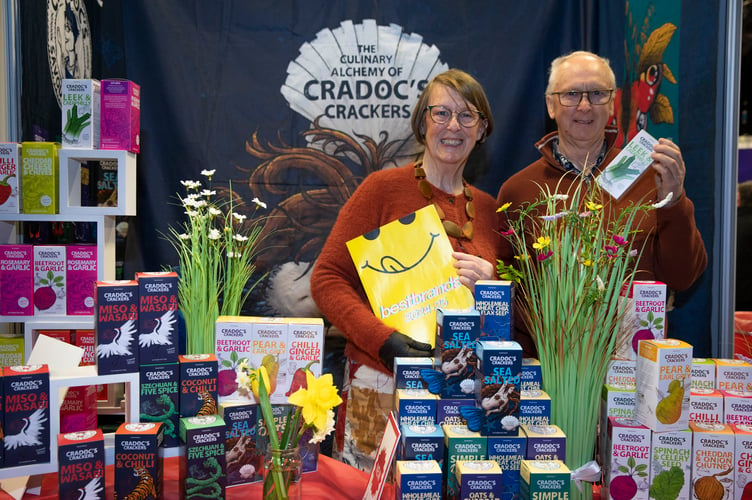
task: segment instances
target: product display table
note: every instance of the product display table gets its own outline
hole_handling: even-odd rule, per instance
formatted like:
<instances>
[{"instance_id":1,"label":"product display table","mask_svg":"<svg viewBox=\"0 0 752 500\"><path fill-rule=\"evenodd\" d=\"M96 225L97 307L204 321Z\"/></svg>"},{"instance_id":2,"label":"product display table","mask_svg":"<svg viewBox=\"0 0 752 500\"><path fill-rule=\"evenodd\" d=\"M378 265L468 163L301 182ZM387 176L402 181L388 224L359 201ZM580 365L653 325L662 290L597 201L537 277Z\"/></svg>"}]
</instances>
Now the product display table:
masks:
<instances>
[{"instance_id":1,"label":"product display table","mask_svg":"<svg viewBox=\"0 0 752 500\"><path fill-rule=\"evenodd\" d=\"M361 500L369 479L369 475L350 466L323 455L319 459L319 466L317 472L311 472L303 474L302 490L303 498L307 500ZM178 499L179 463L177 457L165 458L164 465L164 500ZM250 485L236 486L227 489L225 498L229 500L245 500L261 498L262 492L262 483L255 483ZM23 500L38 500L57 499L57 474L46 474L43 480L40 496L27 493L23 496ZM113 498L113 492L114 466L110 465L106 467L106 498ZM381 498L385 500L394 498L394 491L392 485L387 485ZM4 492L0 492L0 500L12 500L11 496Z\"/></svg>"}]
</instances>

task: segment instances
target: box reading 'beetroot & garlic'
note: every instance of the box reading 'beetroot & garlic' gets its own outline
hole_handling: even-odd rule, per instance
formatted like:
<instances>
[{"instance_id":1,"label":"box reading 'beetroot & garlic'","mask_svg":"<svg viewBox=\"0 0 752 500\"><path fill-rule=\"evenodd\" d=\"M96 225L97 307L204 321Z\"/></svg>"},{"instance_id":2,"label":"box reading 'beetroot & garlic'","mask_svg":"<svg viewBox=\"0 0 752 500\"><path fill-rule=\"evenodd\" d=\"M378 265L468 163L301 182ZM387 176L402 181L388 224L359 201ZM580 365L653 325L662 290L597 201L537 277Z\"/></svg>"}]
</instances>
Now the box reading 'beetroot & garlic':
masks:
<instances>
[{"instance_id":1,"label":"box reading 'beetroot & garlic'","mask_svg":"<svg viewBox=\"0 0 752 500\"><path fill-rule=\"evenodd\" d=\"M241 362L247 362L250 356L251 350L253 323L254 318L245 316L219 316L215 323L215 352L218 362L218 402L232 401L255 402L253 396L248 392L239 389L236 380L237 375L236 370Z\"/></svg>"},{"instance_id":2,"label":"box reading 'beetroot & garlic'","mask_svg":"<svg viewBox=\"0 0 752 500\"><path fill-rule=\"evenodd\" d=\"M34 245L33 249L34 259L34 295L34 315L66 315L66 247L62 245Z\"/></svg>"},{"instance_id":3,"label":"box reading 'beetroot & garlic'","mask_svg":"<svg viewBox=\"0 0 752 500\"><path fill-rule=\"evenodd\" d=\"M33 245L0 245L0 292L0 315L7 316L32 316L34 311L33 301L34 285L33 258Z\"/></svg>"},{"instance_id":4,"label":"box reading 'beetroot & garlic'","mask_svg":"<svg viewBox=\"0 0 752 500\"><path fill-rule=\"evenodd\" d=\"M95 299L94 298L95 284L97 280L97 250L96 245L66 245L66 281L67 315L90 315L94 314Z\"/></svg>"},{"instance_id":5,"label":"box reading 'beetroot & garlic'","mask_svg":"<svg viewBox=\"0 0 752 500\"><path fill-rule=\"evenodd\" d=\"M665 327L665 312L667 293L666 284L658 281L633 281L631 288L626 283L621 291L620 302L626 310L619 326L614 357L618 359L636 359L640 340L664 339Z\"/></svg>"},{"instance_id":6,"label":"box reading 'beetroot & garlic'","mask_svg":"<svg viewBox=\"0 0 752 500\"><path fill-rule=\"evenodd\" d=\"M608 424L604 478L604 489L610 494L605 498L632 498L636 500L648 500L649 494L647 486L650 482L649 474L651 454L651 430L633 419L628 419L609 417ZM633 492L633 497L628 496Z\"/></svg>"},{"instance_id":7,"label":"box reading 'beetroot & garlic'","mask_svg":"<svg viewBox=\"0 0 752 500\"><path fill-rule=\"evenodd\" d=\"M97 371L99 375L136 372L139 368L137 343L139 295L138 284L135 280L119 280L115 281L96 281L96 314L95 318L96 326L95 350Z\"/></svg>"},{"instance_id":8,"label":"box reading 'beetroot & garlic'","mask_svg":"<svg viewBox=\"0 0 752 500\"><path fill-rule=\"evenodd\" d=\"M105 498L105 454L104 437L101 429L76 432L58 434L58 498L62 500L74 499L79 500Z\"/></svg>"}]
</instances>

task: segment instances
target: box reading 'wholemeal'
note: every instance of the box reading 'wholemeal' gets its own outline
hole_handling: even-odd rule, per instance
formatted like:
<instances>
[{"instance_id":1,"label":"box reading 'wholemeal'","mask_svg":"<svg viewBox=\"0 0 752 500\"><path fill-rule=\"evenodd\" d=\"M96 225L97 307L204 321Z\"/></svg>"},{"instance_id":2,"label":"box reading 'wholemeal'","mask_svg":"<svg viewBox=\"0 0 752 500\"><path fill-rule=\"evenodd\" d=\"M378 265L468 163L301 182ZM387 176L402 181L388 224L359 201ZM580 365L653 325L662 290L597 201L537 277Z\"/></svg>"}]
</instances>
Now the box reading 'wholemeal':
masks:
<instances>
[{"instance_id":1,"label":"box reading 'wholemeal'","mask_svg":"<svg viewBox=\"0 0 752 500\"><path fill-rule=\"evenodd\" d=\"M116 281L96 281L96 328L95 345L97 371L99 375L136 372L139 370L137 337L138 327L138 283L134 280L120 280Z\"/></svg>"},{"instance_id":2,"label":"box reading 'wholemeal'","mask_svg":"<svg viewBox=\"0 0 752 500\"><path fill-rule=\"evenodd\" d=\"M475 284L475 309L480 313L480 334L483 338L502 340L511 340L512 308L514 293L512 281L478 280Z\"/></svg>"}]
</instances>

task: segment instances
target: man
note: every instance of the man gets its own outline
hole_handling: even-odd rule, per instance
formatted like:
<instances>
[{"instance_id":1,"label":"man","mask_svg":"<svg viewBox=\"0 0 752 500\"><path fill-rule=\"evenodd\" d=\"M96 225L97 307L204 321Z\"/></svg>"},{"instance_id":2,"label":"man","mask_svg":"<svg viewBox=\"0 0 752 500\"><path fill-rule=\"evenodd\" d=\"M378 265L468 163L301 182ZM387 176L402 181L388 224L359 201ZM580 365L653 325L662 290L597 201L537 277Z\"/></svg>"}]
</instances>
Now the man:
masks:
<instances>
[{"instance_id":1,"label":"man","mask_svg":"<svg viewBox=\"0 0 752 500\"><path fill-rule=\"evenodd\" d=\"M552 192L565 193L584 176L586 180L592 180L610 163L620 150L615 144L618 131L608 126L614 107L615 76L607 60L589 52L579 51L557 58L552 62L545 97L549 116L556 121L557 130L543 137L536 145L542 157L512 176L502 185L497 198L498 204L512 203L507 213L512 213L524 203L540 199L542 189L548 188ZM633 248L644 249L634 279L663 281L670 289L684 290L690 287L706 268L707 254L694 220L694 207L684 190L685 167L679 147L669 139L661 138L652 153L652 170L645 172L619 200L611 199L604 193L608 205L616 213L633 202L660 201L670 197L665 205L646 214L639 224L641 231L635 238ZM526 355L536 356L535 346L520 321L516 321L516 338L522 345ZM514 250L508 241L503 241L500 256L508 265L513 262ZM507 229L502 219L501 230Z\"/></svg>"}]
</instances>

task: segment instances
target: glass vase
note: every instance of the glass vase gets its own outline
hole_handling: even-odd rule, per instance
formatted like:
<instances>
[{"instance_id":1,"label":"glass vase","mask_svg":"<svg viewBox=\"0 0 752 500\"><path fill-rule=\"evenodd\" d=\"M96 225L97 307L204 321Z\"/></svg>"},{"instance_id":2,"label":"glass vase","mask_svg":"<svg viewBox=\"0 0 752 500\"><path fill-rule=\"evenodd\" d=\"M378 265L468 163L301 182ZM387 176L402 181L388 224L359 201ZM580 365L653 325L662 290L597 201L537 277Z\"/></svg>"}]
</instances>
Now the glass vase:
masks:
<instances>
[{"instance_id":1,"label":"glass vase","mask_svg":"<svg viewBox=\"0 0 752 500\"><path fill-rule=\"evenodd\" d=\"M264 462L263 473L263 499L282 500L302 500L301 484L302 480L302 461L299 448L281 449L274 449L267 446Z\"/></svg>"}]
</instances>

